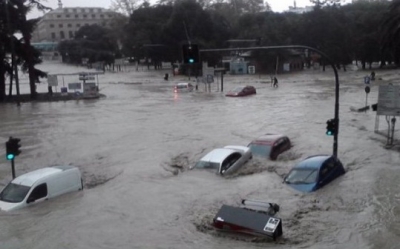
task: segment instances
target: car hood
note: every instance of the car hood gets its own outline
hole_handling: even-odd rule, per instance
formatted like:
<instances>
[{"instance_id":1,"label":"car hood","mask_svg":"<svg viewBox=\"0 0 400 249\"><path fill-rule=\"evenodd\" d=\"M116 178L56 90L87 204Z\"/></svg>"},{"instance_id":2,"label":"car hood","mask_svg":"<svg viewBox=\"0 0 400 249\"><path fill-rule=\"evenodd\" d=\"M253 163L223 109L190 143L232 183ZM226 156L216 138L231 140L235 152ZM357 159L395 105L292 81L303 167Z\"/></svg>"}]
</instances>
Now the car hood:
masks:
<instances>
[{"instance_id":1,"label":"car hood","mask_svg":"<svg viewBox=\"0 0 400 249\"><path fill-rule=\"evenodd\" d=\"M316 183L304 184L290 184L288 183L289 186L301 192L313 192L315 189Z\"/></svg>"},{"instance_id":2,"label":"car hood","mask_svg":"<svg viewBox=\"0 0 400 249\"><path fill-rule=\"evenodd\" d=\"M10 211L18 208L21 204L22 203L12 203L8 202L0 201L0 210L3 211Z\"/></svg>"}]
</instances>

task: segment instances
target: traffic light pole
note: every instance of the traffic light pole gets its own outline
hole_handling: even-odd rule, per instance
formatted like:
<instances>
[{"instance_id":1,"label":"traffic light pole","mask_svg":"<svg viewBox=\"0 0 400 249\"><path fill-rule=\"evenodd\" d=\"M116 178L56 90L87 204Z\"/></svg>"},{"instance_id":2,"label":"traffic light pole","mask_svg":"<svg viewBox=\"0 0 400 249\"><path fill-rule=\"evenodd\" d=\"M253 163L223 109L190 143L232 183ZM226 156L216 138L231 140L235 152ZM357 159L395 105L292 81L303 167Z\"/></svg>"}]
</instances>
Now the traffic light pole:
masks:
<instances>
[{"instance_id":1,"label":"traffic light pole","mask_svg":"<svg viewBox=\"0 0 400 249\"><path fill-rule=\"evenodd\" d=\"M288 45L286 46L268 46L256 47L234 48L212 49L200 49L199 52L218 52L244 50L250 51L255 50L268 50L291 49L307 49L315 52L321 55L328 63L332 68L334 72L336 88L335 86L335 98L334 111L335 129L336 131L333 138L333 155L337 158L338 144L339 122L339 80L337 68L333 62L326 54L319 50L311 47L300 45Z\"/></svg>"},{"instance_id":2,"label":"traffic light pole","mask_svg":"<svg viewBox=\"0 0 400 249\"><path fill-rule=\"evenodd\" d=\"M14 159L11 160L12 173L12 177L14 180L16 176L15 175L15 168Z\"/></svg>"}]
</instances>

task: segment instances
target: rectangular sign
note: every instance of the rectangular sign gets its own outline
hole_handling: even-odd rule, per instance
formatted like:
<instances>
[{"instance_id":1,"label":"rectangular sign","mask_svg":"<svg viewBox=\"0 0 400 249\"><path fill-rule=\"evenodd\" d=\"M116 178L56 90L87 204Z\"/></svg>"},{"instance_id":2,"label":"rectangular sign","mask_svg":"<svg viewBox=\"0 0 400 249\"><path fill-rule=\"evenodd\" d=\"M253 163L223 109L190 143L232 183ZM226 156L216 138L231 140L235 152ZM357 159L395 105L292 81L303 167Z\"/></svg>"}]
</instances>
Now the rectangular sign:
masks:
<instances>
[{"instance_id":1,"label":"rectangular sign","mask_svg":"<svg viewBox=\"0 0 400 249\"><path fill-rule=\"evenodd\" d=\"M203 67L203 77L202 79L203 83L213 83L214 81L214 70L215 72L214 68L210 67Z\"/></svg>"},{"instance_id":2,"label":"rectangular sign","mask_svg":"<svg viewBox=\"0 0 400 249\"><path fill-rule=\"evenodd\" d=\"M58 86L58 84L57 75L48 75L47 78L48 82L48 86L56 86L54 87Z\"/></svg>"},{"instance_id":3,"label":"rectangular sign","mask_svg":"<svg viewBox=\"0 0 400 249\"><path fill-rule=\"evenodd\" d=\"M380 85L379 88L378 100L377 115L394 116L400 116L400 86L388 85Z\"/></svg>"},{"instance_id":4,"label":"rectangular sign","mask_svg":"<svg viewBox=\"0 0 400 249\"><path fill-rule=\"evenodd\" d=\"M73 90L78 90L82 89L81 84L83 83L78 82L80 83L68 83L68 89Z\"/></svg>"}]
</instances>

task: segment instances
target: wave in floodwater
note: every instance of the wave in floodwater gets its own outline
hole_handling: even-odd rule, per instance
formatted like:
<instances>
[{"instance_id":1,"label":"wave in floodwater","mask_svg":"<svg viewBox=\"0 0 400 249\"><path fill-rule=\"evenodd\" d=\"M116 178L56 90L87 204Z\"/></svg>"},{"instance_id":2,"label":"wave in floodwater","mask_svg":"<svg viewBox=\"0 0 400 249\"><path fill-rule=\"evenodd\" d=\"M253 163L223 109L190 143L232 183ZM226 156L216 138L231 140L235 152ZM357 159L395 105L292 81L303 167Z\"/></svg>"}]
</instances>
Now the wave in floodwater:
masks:
<instances>
[{"instance_id":1,"label":"wave in floodwater","mask_svg":"<svg viewBox=\"0 0 400 249\"><path fill-rule=\"evenodd\" d=\"M223 177L229 179L260 173L266 171L270 172L274 172L281 176L285 175L287 170L285 167L281 167L280 163L284 162L293 161L299 159L302 155L294 151L287 151L278 156L277 161L272 161L256 157L254 157L250 160L243 166L235 172L231 174ZM174 175L188 171L199 159L199 155L203 155L206 150L205 148L197 154L193 154L188 152L182 153L172 157L170 161L162 163L161 166L165 171L170 172Z\"/></svg>"}]
</instances>

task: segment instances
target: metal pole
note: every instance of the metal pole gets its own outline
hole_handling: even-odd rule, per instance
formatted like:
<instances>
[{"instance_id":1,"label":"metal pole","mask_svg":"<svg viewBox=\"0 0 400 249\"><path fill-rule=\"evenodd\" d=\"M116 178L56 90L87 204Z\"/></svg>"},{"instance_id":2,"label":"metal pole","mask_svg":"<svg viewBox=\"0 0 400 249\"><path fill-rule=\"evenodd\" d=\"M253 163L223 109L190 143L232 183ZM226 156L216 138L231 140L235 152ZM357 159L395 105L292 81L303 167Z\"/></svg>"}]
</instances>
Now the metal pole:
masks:
<instances>
[{"instance_id":1,"label":"metal pole","mask_svg":"<svg viewBox=\"0 0 400 249\"><path fill-rule=\"evenodd\" d=\"M223 85L224 87L223 82L223 72L221 72L221 92L223 92Z\"/></svg>"},{"instance_id":2,"label":"metal pole","mask_svg":"<svg viewBox=\"0 0 400 249\"><path fill-rule=\"evenodd\" d=\"M11 160L12 172L12 176L14 180L16 176L15 175L15 170L14 159Z\"/></svg>"},{"instance_id":3,"label":"metal pole","mask_svg":"<svg viewBox=\"0 0 400 249\"><path fill-rule=\"evenodd\" d=\"M300 45L288 45L286 46L268 46L258 47L238 48L234 48L212 49L203 49L198 52L217 52L230 51L245 50L249 51L254 50L266 50L289 49L307 49L315 52L319 54L326 59L329 65L333 68L335 79L335 96L334 113L335 125L336 131L333 138L333 155L337 158L338 143L339 125L339 79L337 69L333 62L326 54L319 50L311 47Z\"/></svg>"}]
</instances>

